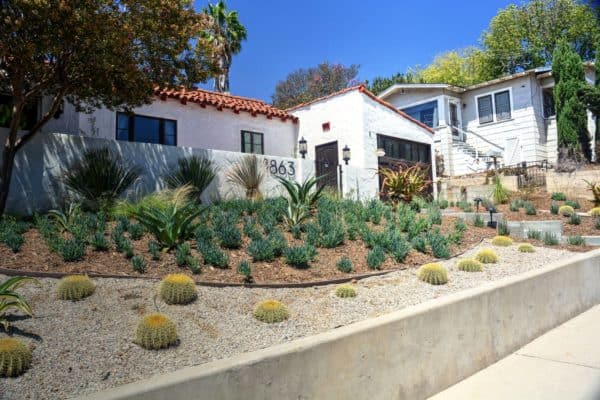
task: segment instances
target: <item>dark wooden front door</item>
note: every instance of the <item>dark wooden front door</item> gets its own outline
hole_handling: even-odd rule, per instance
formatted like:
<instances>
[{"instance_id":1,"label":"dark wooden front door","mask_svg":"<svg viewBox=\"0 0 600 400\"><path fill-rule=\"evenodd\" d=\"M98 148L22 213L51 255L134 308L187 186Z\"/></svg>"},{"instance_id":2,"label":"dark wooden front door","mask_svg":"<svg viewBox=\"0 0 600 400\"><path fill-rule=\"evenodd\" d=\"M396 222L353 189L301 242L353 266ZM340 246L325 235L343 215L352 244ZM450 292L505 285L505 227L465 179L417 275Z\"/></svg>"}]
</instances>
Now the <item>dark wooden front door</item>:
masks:
<instances>
[{"instance_id":1,"label":"dark wooden front door","mask_svg":"<svg viewBox=\"0 0 600 400\"><path fill-rule=\"evenodd\" d=\"M315 147L316 165L316 173L317 177L321 177L318 182L318 187L326 186L338 190L338 176L337 172L338 168L338 142L336 141L317 146Z\"/></svg>"}]
</instances>

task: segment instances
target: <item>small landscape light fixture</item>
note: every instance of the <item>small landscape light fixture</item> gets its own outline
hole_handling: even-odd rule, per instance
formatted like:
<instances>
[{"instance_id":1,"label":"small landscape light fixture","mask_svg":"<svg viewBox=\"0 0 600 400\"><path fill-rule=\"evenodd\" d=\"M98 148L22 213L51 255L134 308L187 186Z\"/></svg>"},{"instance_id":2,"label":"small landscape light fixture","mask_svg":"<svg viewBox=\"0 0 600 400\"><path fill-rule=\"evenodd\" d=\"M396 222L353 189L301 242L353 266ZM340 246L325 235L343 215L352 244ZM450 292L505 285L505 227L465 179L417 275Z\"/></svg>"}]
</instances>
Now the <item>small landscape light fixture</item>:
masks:
<instances>
[{"instance_id":1,"label":"small landscape light fixture","mask_svg":"<svg viewBox=\"0 0 600 400\"><path fill-rule=\"evenodd\" d=\"M346 165L348 165L348 163L351 157L351 152L349 147L347 146L349 145L345 145L345 146L342 150L342 157Z\"/></svg>"},{"instance_id":2,"label":"small landscape light fixture","mask_svg":"<svg viewBox=\"0 0 600 400\"><path fill-rule=\"evenodd\" d=\"M493 206L492 206L488 208L488 210L490 214L490 219L488 222L487 226L491 228L496 229L497 225L497 221L493 221L493 214L497 213L497 209Z\"/></svg>"},{"instance_id":3,"label":"small landscape light fixture","mask_svg":"<svg viewBox=\"0 0 600 400\"><path fill-rule=\"evenodd\" d=\"M299 152L301 155L304 160L307 153L307 141L306 141L303 136L299 141Z\"/></svg>"},{"instance_id":4,"label":"small landscape light fixture","mask_svg":"<svg viewBox=\"0 0 600 400\"><path fill-rule=\"evenodd\" d=\"M483 201L482 198L478 197L476 198L473 199L473 200L476 206L477 213L479 213L479 207L482 201Z\"/></svg>"}]
</instances>

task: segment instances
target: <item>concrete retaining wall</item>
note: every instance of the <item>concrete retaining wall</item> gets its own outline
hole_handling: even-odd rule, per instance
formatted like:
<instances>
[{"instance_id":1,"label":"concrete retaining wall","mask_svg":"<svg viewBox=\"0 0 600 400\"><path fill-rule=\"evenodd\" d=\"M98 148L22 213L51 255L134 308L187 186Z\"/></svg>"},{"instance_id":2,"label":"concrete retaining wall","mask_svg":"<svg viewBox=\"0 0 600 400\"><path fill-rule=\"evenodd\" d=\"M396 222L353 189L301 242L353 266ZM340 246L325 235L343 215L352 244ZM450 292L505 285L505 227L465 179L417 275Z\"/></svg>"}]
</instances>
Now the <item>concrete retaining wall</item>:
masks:
<instances>
[{"instance_id":1,"label":"concrete retaining wall","mask_svg":"<svg viewBox=\"0 0 600 400\"><path fill-rule=\"evenodd\" d=\"M552 171L548 171L546 175L546 188L548 193L557 192L563 192L570 198L582 198L590 200L593 200L593 195L585 181L596 182L600 181L600 170L596 169L592 170L581 170L570 173L559 173Z\"/></svg>"},{"instance_id":2,"label":"concrete retaining wall","mask_svg":"<svg viewBox=\"0 0 600 400\"><path fill-rule=\"evenodd\" d=\"M566 262L444 297L377 318L364 321L321 334L259 351L167 374L93 395L89 399L117 400L126 399L249 399L425 399L500 359L547 331L600 302L600 250L573 257Z\"/></svg>"}]
</instances>

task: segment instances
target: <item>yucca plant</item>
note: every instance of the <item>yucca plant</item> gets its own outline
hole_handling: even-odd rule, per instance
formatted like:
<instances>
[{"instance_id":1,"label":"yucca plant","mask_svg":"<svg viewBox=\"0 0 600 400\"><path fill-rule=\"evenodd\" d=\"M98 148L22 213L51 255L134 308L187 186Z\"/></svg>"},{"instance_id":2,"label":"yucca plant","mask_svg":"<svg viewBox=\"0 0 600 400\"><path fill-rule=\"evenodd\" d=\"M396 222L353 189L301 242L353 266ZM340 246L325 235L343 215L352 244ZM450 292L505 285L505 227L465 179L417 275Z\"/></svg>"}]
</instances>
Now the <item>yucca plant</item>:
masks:
<instances>
[{"instance_id":1,"label":"yucca plant","mask_svg":"<svg viewBox=\"0 0 600 400\"><path fill-rule=\"evenodd\" d=\"M8 320L6 317L6 312L11 309L17 310L29 316L33 316L33 311L28 303L16 290L20 287L29 282L39 283L36 279L28 277L22 277L18 276L16 277L11 277L0 284L0 323L4 328L6 332L10 325Z\"/></svg>"},{"instance_id":2,"label":"yucca plant","mask_svg":"<svg viewBox=\"0 0 600 400\"><path fill-rule=\"evenodd\" d=\"M306 179L302 184L295 181L278 176L275 176L286 190L288 194L287 202L288 206L284 217L284 221L288 226L291 229L300 225L311 215L311 211L322 196L325 186L314 189L315 186L320 178L314 177Z\"/></svg>"},{"instance_id":3,"label":"yucca plant","mask_svg":"<svg viewBox=\"0 0 600 400\"><path fill-rule=\"evenodd\" d=\"M493 180L493 186L491 195L493 200L497 204L504 204L508 201L510 196L510 192L505 188L501 181L499 174L495 174Z\"/></svg>"},{"instance_id":4,"label":"yucca plant","mask_svg":"<svg viewBox=\"0 0 600 400\"><path fill-rule=\"evenodd\" d=\"M411 166L400 166L396 169L383 168L378 172L383 178L382 185L385 193L392 201L397 202L401 200L408 203L412 201L413 197L423 193L431 183L427 178L426 173L420 165L413 165Z\"/></svg>"},{"instance_id":5,"label":"yucca plant","mask_svg":"<svg viewBox=\"0 0 600 400\"><path fill-rule=\"evenodd\" d=\"M205 209L190 200L190 195L193 190L190 186L185 186L172 190L166 190L147 196L137 203L123 202L116 207L117 212L136 219L149 232L153 235L162 248L172 249L192 236L198 225L196 220Z\"/></svg>"},{"instance_id":6,"label":"yucca plant","mask_svg":"<svg viewBox=\"0 0 600 400\"><path fill-rule=\"evenodd\" d=\"M108 210L119 196L141 176L142 170L139 166L133 165L123 160L121 156L113 152L108 148L100 148L86 151L82 156L67 168L63 178L65 185L78 196L84 206L92 210Z\"/></svg>"},{"instance_id":7,"label":"yucca plant","mask_svg":"<svg viewBox=\"0 0 600 400\"><path fill-rule=\"evenodd\" d=\"M241 159L231 167L226 176L227 182L245 190L246 199L257 200L262 198L262 194L260 188L265 177L264 167L256 155L248 155Z\"/></svg>"},{"instance_id":8,"label":"yucca plant","mask_svg":"<svg viewBox=\"0 0 600 400\"><path fill-rule=\"evenodd\" d=\"M177 162L177 166L164 178L167 188L174 189L187 185L191 187L190 197L194 200L200 203L200 198L203 192L209 185L215 177L215 173L212 160L200 157L196 155L180 158Z\"/></svg>"}]
</instances>

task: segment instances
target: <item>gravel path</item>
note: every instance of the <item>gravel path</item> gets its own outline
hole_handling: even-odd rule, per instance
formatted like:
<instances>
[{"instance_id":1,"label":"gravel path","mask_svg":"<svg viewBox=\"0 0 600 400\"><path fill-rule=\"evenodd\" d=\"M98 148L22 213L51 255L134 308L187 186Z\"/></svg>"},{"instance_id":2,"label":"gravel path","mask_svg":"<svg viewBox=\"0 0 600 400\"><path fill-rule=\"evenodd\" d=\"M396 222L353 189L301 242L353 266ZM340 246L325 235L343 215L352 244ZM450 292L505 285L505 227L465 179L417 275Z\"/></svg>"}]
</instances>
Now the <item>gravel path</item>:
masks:
<instances>
[{"instance_id":1,"label":"gravel path","mask_svg":"<svg viewBox=\"0 0 600 400\"><path fill-rule=\"evenodd\" d=\"M154 311L154 295L157 282L141 280L96 279L97 289L91 297L81 302L67 302L56 300L54 292L56 279L43 279L41 288L31 286L21 289L30 302L36 314L36 318L15 320L12 325L20 331L15 336L25 339L35 347L32 368L21 377L0 380L0 399L62 399L84 394L146 378L150 376L263 348L397 310L430 299L544 266L574 254L564 250L541 248L534 254L519 253L515 244L507 248L495 247L500 259L500 263L487 265L483 273L467 273L455 269L456 259L442 262L449 270L449 284L441 286L433 286L418 281L415 269L390 273L382 277L368 278L357 283L358 296L353 299L339 299L333 294L335 286L295 289L199 288L199 300L188 306L169 306L157 300L158 308L176 321L181 342L178 347L160 351L146 351L131 342L137 321L144 312ZM267 298L276 298L287 304L291 312L291 318L285 322L270 325L256 321L251 314L254 303ZM487 242L464 254L471 257L480 247L492 247Z\"/></svg>"}]
</instances>

